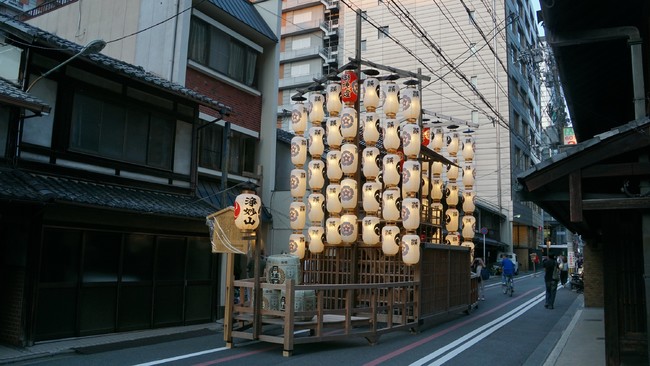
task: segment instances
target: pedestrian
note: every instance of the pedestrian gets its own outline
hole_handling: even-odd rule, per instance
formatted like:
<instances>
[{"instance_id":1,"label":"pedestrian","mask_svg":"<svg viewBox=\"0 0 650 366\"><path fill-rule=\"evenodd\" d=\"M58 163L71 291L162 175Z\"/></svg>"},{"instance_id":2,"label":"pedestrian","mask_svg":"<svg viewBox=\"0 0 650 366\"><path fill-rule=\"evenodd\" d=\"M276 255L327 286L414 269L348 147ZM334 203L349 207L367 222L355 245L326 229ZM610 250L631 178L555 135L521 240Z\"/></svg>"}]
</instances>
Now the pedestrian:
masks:
<instances>
[{"instance_id":1,"label":"pedestrian","mask_svg":"<svg viewBox=\"0 0 650 366\"><path fill-rule=\"evenodd\" d=\"M564 288L567 283L568 279L568 274L569 268L568 264L567 259L565 256L561 256L560 273L560 281L562 288L563 286Z\"/></svg>"},{"instance_id":2,"label":"pedestrian","mask_svg":"<svg viewBox=\"0 0 650 366\"><path fill-rule=\"evenodd\" d=\"M542 263L545 270L545 274L544 278L546 290L545 297L545 303L544 307L550 309L554 309L554 304L558 281L559 281L559 268L557 263L553 254L548 254L548 256Z\"/></svg>"},{"instance_id":3,"label":"pedestrian","mask_svg":"<svg viewBox=\"0 0 650 366\"><path fill-rule=\"evenodd\" d=\"M476 258L473 263L472 266L472 270L477 276L478 274L479 294L479 300L485 300L484 293L484 282L482 276L482 271L485 267L486 268L482 258Z\"/></svg>"}]
</instances>

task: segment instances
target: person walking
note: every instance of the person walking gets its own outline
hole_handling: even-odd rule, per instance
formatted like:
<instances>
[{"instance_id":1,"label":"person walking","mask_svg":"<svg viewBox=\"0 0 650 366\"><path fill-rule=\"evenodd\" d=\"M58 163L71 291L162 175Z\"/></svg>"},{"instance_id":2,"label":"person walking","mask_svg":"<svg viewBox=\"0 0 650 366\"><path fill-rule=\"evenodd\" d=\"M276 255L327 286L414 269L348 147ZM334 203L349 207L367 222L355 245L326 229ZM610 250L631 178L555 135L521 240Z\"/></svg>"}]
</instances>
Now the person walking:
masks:
<instances>
[{"instance_id":1,"label":"person walking","mask_svg":"<svg viewBox=\"0 0 650 366\"><path fill-rule=\"evenodd\" d=\"M479 293L479 300L485 300L484 293L484 283L482 277L482 272L483 268L486 268L482 258L476 258L473 263L472 265L472 269L475 274L478 275Z\"/></svg>"},{"instance_id":2,"label":"person walking","mask_svg":"<svg viewBox=\"0 0 650 366\"><path fill-rule=\"evenodd\" d=\"M560 272L560 279L561 287L565 287L567 283L568 279L568 274L569 268L567 260L568 259L564 256L559 256L561 257Z\"/></svg>"},{"instance_id":3,"label":"person walking","mask_svg":"<svg viewBox=\"0 0 650 366\"><path fill-rule=\"evenodd\" d=\"M557 263L553 254L549 254L547 258L542 263L545 270L544 280L546 289L545 298L545 303L544 307L550 309L554 309L554 303L557 289L557 285L559 280L559 268Z\"/></svg>"}]
</instances>

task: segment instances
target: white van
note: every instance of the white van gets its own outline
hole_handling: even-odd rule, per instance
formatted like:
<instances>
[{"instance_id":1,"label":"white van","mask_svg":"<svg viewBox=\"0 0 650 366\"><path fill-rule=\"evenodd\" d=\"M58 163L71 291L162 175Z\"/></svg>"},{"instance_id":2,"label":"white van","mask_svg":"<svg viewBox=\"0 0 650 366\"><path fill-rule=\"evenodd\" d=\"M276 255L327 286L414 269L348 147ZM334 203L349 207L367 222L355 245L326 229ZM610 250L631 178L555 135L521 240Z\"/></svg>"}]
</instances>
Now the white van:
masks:
<instances>
[{"instance_id":1,"label":"white van","mask_svg":"<svg viewBox=\"0 0 650 366\"><path fill-rule=\"evenodd\" d=\"M511 252L499 252L497 256L497 262L500 266L502 259L502 255L505 255L513 262L516 276L518 273L519 262L518 262L516 254Z\"/></svg>"}]
</instances>

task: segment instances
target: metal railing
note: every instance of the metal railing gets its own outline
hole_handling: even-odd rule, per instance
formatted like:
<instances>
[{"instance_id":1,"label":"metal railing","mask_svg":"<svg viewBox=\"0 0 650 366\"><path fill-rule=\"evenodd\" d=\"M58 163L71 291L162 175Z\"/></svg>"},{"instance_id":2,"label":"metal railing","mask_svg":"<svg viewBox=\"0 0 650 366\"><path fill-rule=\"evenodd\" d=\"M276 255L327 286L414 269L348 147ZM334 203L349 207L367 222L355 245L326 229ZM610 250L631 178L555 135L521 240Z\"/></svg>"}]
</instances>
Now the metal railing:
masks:
<instances>
[{"instance_id":1,"label":"metal railing","mask_svg":"<svg viewBox=\"0 0 650 366\"><path fill-rule=\"evenodd\" d=\"M47 2L28 11L21 15L20 20L24 21L46 13L55 10L59 8L70 4L79 0L57 0L48 2Z\"/></svg>"}]
</instances>

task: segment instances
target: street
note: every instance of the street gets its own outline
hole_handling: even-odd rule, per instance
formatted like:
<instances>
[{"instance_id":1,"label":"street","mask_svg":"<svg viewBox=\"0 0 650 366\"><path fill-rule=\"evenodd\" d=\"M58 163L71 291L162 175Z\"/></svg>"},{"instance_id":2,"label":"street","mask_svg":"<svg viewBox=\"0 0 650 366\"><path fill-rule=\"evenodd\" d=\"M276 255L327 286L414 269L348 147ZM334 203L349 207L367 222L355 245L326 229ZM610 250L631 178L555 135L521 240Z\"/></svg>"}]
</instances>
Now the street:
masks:
<instances>
[{"instance_id":1,"label":"street","mask_svg":"<svg viewBox=\"0 0 650 366\"><path fill-rule=\"evenodd\" d=\"M354 338L344 341L297 345L291 357L282 357L282 346L263 342L237 340L234 349L226 349L222 332L134 347L106 347L95 352L83 353L68 353L21 363L20 365L228 365L276 365L332 365L336 364L369 366L378 365L465 365L478 363L500 365L542 365L569 322L575 311L576 292L563 288L558 289L554 310L544 308L544 286L542 274L523 273L515 278L515 292L513 297L503 295L497 278L493 276L486 284L485 301L480 301L478 307L468 315L458 314L446 322L423 329L418 333L395 332L382 335L377 344L371 347L364 338Z\"/></svg>"}]
</instances>

